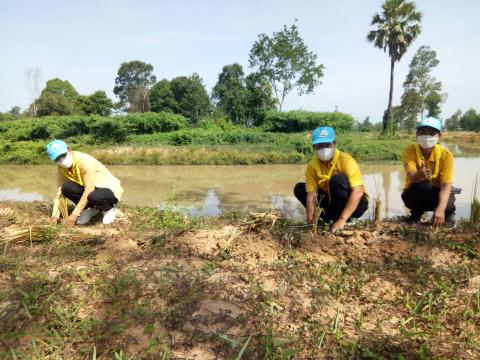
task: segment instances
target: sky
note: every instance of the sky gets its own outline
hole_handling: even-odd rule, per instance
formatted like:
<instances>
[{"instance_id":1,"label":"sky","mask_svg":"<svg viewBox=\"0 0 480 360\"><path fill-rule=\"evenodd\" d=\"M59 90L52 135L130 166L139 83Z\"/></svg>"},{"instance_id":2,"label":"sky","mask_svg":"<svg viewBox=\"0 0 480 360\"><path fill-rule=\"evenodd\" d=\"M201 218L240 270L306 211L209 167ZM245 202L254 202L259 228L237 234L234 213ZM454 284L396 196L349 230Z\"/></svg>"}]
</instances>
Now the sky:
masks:
<instances>
[{"instance_id":1,"label":"sky","mask_svg":"<svg viewBox=\"0 0 480 360\"><path fill-rule=\"evenodd\" d=\"M17 105L24 109L32 100L27 89L27 69L38 67L41 71L42 88L47 80L56 77L70 81L80 94L87 95L102 89L115 101L113 90L117 70L122 62L139 60L152 64L158 80L199 73L210 93L223 66L236 62L242 65L247 73L249 52L258 35L264 33L269 35L296 20L300 33L309 48L318 55L318 61L325 66L324 78L313 94L300 96L290 93L285 100L284 110L334 111L335 107L361 121L368 115L373 122L380 121L388 100L389 74L389 59L387 54L366 41L372 15L380 10L381 1L365 0L178 0L174 1L154 0L0 0L0 111L4 112ZM432 74L443 83L443 91L449 95L442 107L442 115L445 119L458 109L465 111L469 108L480 110L480 38L480 0L416 0L417 8L423 13L422 32L395 68L394 104L398 104L403 91L402 84L408 71L408 66L416 50L424 44L436 51L440 64Z\"/></svg>"}]
</instances>

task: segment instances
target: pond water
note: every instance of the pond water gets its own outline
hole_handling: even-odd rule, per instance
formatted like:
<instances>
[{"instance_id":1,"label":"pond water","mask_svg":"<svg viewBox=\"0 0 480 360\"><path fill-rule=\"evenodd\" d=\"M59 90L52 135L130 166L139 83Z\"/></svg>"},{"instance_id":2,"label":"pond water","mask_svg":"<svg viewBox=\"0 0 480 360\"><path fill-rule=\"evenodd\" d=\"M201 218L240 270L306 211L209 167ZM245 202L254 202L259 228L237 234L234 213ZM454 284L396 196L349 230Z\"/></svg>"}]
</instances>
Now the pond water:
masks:
<instances>
[{"instance_id":1,"label":"pond water","mask_svg":"<svg viewBox=\"0 0 480 360\"><path fill-rule=\"evenodd\" d=\"M131 205L153 206L157 207L168 206L186 210L193 215L210 216L233 210L244 212L278 208L291 218L302 219L305 211L293 196L293 188L296 183L304 180L305 165L201 166L153 166L131 165L129 166L108 166L112 173L120 179L125 190L123 201ZM55 165L33 165L29 166L11 165L0 165L0 200L32 201L52 199L55 193L56 169ZM402 191L404 180L404 173L401 165L361 165L362 173L366 187L371 199L380 196L382 203L382 218L406 214L400 195ZM473 183L480 168L480 157L476 158L455 158L455 178L454 185L463 189L462 193L456 199L457 217L469 217ZM363 217L372 217L372 208Z\"/></svg>"}]
</instances>

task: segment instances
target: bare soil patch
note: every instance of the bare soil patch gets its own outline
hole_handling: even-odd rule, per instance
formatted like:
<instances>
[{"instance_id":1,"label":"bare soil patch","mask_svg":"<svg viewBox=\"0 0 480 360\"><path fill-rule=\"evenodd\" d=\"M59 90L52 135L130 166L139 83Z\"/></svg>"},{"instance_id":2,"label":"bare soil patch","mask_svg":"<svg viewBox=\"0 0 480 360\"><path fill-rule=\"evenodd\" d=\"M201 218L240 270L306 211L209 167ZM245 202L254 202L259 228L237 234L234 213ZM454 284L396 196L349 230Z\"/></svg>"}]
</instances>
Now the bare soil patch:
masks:
<instances>
[{"instance_id":1,"label":"bare soil patch","mask_svg":"<svg viewBox=\"0 0 480 360\"><path fill-rule=\"evenodd\" d=\"M470 359L477 357L480 344L480 264L479 232L462 224L455 230L434 230L424 226L410 228L395 222L365 224L333 234L320 231L316 236L287 221L266 217L261 221L242 216L195 220L151 209L122 207L117 222L108 227L98 222L73 229L79 233L95 235L103 240L98 243L70 243L59 237L63 224L53 228L51 240L32 244L24 243L9 247L0 256L0 358L92 358L94 348L98 359L130 358L139 359L228 359L234 357L249 338L243 359L276 359L399 358L418 359L432 357ZM51 205L44 203L28 204L5 202L0 204L1 228L21 229L26 226L47 224Z\"/></svg>"}]
</instances>

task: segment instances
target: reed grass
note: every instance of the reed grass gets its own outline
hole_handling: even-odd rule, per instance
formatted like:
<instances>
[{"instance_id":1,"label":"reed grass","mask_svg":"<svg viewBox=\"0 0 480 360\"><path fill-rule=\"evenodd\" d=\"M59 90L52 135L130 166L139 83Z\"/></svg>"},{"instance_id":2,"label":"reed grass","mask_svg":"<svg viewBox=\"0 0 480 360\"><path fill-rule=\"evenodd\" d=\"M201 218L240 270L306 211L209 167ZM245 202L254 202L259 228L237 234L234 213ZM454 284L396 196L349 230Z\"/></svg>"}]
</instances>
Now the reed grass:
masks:
<instances>
[{"instance_id":1,"label":"reed grass","mask_svg":"<svg viewBox=\"0 0 480 360\"><path fill-rule=\"evenodd\" d=\"M375 189L374 202L373 209L374 219L373 219L375 223L378 223L381 219L381 210L382 202L379 193L379 181L377 176L375 176L374 181Z\"/></svg>"},{"instance_id":2,"label":"reed grass","mask_svg":"<svg viewBox=\"0 0 480 360\"><path fill-rule=\"evenodd\" d=\"M470 217L470 225L475 228L479 226L480 224L480 201L478 200L477 193L478 188L479 184L479 175L477 174L475 179L474 181L472 194Z\"/></svg>"}]
</instances>

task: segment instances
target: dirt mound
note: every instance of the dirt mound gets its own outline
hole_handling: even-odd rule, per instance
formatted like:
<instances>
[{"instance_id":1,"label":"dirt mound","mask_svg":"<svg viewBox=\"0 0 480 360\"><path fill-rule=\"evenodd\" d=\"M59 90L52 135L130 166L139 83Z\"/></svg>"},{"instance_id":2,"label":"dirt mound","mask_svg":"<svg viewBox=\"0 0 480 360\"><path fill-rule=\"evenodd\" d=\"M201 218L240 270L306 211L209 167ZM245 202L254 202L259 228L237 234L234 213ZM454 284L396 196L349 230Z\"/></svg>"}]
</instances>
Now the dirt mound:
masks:
<instances>
[{"instance_id":1,"label":"dirt mound","mask_svg":"<svg viewBox=\"0 0 480 360\"><path fill-rule=\"evenodd\" d=\"M425 227L406 227L397 223L365 224L333 234L323 231L315 236L278 217L259 215L253 220L236 217L191 221L184 217L152 210L125 207L113 226L105 226L97 221L74 230L104 239L102 243L69 243L57 237L39 243L10 245L0 258L0 356L23 355L29 357L91 358L94 347L98 358L114 358L121 350L126 358L219 359L235 357L248 339L249 343L244 354L244 359L287 358L293 354L296 359L383 357L426 358L475 358L480 342L480 315L476 298L480 281L479 244L471 239L479 238L478 230L464 229L433 231ZM1 219L9 219L2 227L21 228L32 224L47 225L50 206L44 203L30 204L0 203Z\"/></svg>"}]
</instances>

